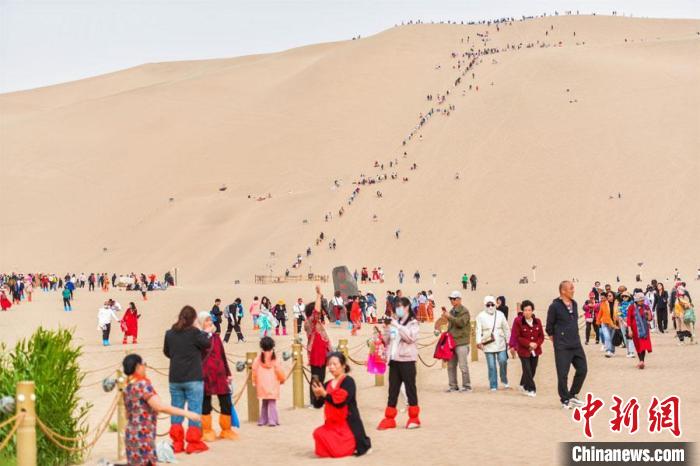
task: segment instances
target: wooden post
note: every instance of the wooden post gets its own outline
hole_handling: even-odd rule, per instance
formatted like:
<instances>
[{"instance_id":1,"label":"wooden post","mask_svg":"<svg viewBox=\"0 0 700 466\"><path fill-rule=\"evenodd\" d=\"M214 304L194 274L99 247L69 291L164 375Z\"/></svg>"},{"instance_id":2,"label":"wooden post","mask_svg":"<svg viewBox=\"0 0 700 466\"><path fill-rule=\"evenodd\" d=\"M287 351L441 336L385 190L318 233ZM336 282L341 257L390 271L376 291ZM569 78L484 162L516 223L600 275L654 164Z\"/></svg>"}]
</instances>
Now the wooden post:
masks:
<instances>
[{"instance_id":1,"label":"wooden post","mask_svg":"<svg viewBox=\"0 0 700 466\"><path fill-rule=\"evenodd\" d=\"M304 408L304 391L303 368L303 351L301 343L294 343L292 346L293 359L295 364L293 372L293 404L294 408Z\"/></svg>"},{"instance_id":2,"label":"wooden post","mask_svg":"<svg viewBox=\"0 0 700 466\"><path fill-rule=\"evenodd\" d=\"M36 399L34 381L21 381L17 383L16 392L16 414L23 413L25 414L16 432L17 466L37 466L37 460L36 419L35 405Z\"/></svg>"},{"instance_id":3,"label":"wooden post","mask_svg":"<svg viewBox=\"0 0 700 466\"><path fill-rule=\"evenodd\" d=\"M376 374L375 377L375 386L384 386L384 375L382 374Z\"/></svg>"},{"instance_id":4,"label":"wooden post","mask_svg":"<svg viewBox=\"0 0 700 466\"><path fill-rule=\"evenodd\" d=\"M384 374L375 374L375 386L379 387L380 386L384 386ZM374 342L372 342L374 341L370 342L369 350L370 354L374 354L376 349Z\"/></svg>"},{"instance_id":5,"label":"wooden post","mask_svg":"<svg viewBox=\"0 0 700 466\"><path fill-rule=\"evenodd\" d=\"M259 418L259 405L257 399L257 393L252 380L252 366L257 354L256 352L247 352L246 355L247 383L248 415L248 422L257 422Z\"/></svg>"},{"instance_id":6,"label":"wooden post","mask_svg":"<svg viewBox=\"0 0 700 466\"><path fill-rule=\"evenodd\" d=\"M338 347L340 352L347 358L348 358L348 340L346 339L339 339L339 342Z\"/></svg>"},{"instance_id":7,"label":"wooden post","mask_svg":"<svg viewBox=\"0 0 700 466\"><path fill-rule=\"evenodd\" d=\"M470 345L471 357L471 361L474 362L478 361L478 349L476 345L476 324L472 321L470 321Z\"/></svg>"},{"instance_id":8,"label":"wooden post","mask_svg":"<svg viewBox=\"0 0 700 466\"><path fill-rule=\"evenodd\" d=\"M125 404L124 399L124 391L126 387L126 377L119 371L117 371L117 386L119 393L117 403L118 410L117 413L117 430L118 450L117 454L118 462L123 462L127 460L125 446L125 433L127 421Z\"/></svg>"}]
</instances>

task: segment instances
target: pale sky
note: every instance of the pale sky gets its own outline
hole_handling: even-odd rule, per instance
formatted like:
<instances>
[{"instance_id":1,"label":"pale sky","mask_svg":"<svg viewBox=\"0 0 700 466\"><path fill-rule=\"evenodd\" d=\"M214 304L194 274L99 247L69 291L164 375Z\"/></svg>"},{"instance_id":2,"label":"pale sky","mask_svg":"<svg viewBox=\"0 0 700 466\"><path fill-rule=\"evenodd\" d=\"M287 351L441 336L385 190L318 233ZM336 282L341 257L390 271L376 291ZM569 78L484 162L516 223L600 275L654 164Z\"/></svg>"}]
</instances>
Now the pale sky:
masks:
<instances>
[{"instance_id":1,"label":"pale sky","mask_svg":"<svg viewBox=\"0 0 700 466\"><path fill-rule=\"evenodd\" d=\"M612 9L627 15L672 18L700 18L700 0L590 0L586 1L540 0L304 0L0 0L0 92L32 88L101 74L150 62L227 57L283 50L307 44L347 39L359 34L366 36L379 32L405 20L476 20L577 10L583 13L611 14Z\"/></svg>"}]
</instances>

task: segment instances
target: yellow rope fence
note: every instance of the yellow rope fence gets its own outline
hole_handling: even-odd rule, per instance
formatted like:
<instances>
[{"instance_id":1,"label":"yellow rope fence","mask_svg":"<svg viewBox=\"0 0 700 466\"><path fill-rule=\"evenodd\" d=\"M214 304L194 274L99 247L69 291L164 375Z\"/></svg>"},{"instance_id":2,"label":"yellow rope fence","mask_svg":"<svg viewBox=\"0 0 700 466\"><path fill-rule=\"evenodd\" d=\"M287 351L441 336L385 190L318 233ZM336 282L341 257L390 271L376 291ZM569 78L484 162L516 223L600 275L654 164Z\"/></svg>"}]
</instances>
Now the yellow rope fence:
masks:
<instances>
[{"instance_id":1,"label":"yellow rope fence","mask_svg":"<svg viewBox=\"0 0 700 466\"><path fill-rule=\"evenodd\" d=\"M20 413L7 420L0 424L0 428L4 427L14 421L14 424L10 430L7 436L0 444L0 453L6 448L13 436L17 430L25 415L25 413Z\"/></svg>"},{"instance_id":2,"label":"yellow rope fence","mask_svg":"<svg viewBox=\"0 0 700 466\"><path fill-rule=\"evenodd\" d=\"M67 437L57 433L50 428L37 416L36 421L39 428L44 434L53 444L62 449L71 452L81 452L92 449L107 429L109 425L110 420L114 414L117 408L117 401L120 394L118 392L114 399L105 417L102 422L98 424L100 426L95 433L93 439L80 447L68 446L61 443L62 442L80 443L86 441L88 435L77 437Z\"/></svg>"}]
</instances>

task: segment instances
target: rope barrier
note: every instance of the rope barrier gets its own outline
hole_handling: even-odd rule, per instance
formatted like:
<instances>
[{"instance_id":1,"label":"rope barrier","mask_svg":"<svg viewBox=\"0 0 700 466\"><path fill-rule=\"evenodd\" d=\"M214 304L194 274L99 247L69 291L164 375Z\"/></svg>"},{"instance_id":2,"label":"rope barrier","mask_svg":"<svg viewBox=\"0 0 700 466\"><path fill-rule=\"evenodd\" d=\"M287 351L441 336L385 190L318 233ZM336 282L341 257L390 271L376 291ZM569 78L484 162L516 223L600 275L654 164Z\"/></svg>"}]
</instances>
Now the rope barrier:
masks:
<instances>
[{"instance_id":1,"label":"rope barrier","mask_svg":"<svg viewBox=\"0 0 700 466\"><path fill-rule=\"evenodd\" d=\"M170 376L168 372L163 372L166 370L170 370L166 368L160 368L150 367L149 365L149 369L153 370L156 373L160 375L166 376Z\"/></svg>"},{"instance_id":2,"label":"rope barrier","mask_svg":"<svg viewBox=\"0 0 700 466\"><path fill-rule=\"evenodd\" d=\"M348 354L347 357L350 361L356 364L356 365L365 366L367 363L363 361L358 361L353 358Z\"/></svg>"},{"instance_id":3,"label":"rope barrier","mask_svg":"<svg viewBox=\"0 0 700 466\"><path fill-rule=\"evenodd\" d=\"M2 426L9 424L9 421L13 421L15 422L9 432L7 436L0 444L0 453L6 448L13 436L17 430L25 415L24 411L22 413L16 415L12 418L2 424Z\"/></svg>"},{"instance_id":4,"label":"rope barrier","mask_svg":"<svg viewBox=\"0 0 700 466\"><path fill-rule=\"evenodd\" d=\"M118 368L119 364L112 364L112 365L104 367L97 369L89 370L84 372L85 375L103 371L107 369L114 369Z\"/></svg>"},{"instance_id":5,"label":"rope barrier","mask_svg":"<svg viewBox=\"0 0 700 466\"><path fill-rule=\"evenodd\" d=\"M115 397L111 407L106 416L102 426L97 430L93 439L85 445L78 447L73 447L64 445L58 440L60 439L73 442L81 442L85 439L75 438L71 438L63 436L55 432L45 425L43 421L38 417L36 418L37 424L48 440L58 447L66 451L77 453L92 449L96 444L107 429L109 425L109 421L114 414L117 408L117 398L119 394Z\"/></svg>"},{"instance_id":6,"label":"rope barrier","mask_svg":"<svg viewBox=\"0 0 700 466\"><path fill-rule=\"evenodd\" d=\"M417 347L420 349L426 348L427 347L431 347L437 343L439 339L440 338L437 338L432 341L433 342L423 344L417 343Z\"/></svg>"},{"instance_id":7,"label":"rope barrier","mask_svg":"<svg viewBox=\"0 0 700 466\"><path fill-rule=\"evenodd\" d=\"M307 374L307 370L310 374L310 369L303 367L304 371L303 369L302 373L307 383L311 384L311 381L308 375Z\"/></svg>"},{"instance_id":8,"label":"rope barrier","mask_svg":"<svg viewBox=\"0 0 700 466\"><path fill-rule=\"evenodd\" d=\"M431 367L435 366L439 360L436 359L432 364L428 364L425 362L420 354L418 354L418 357L419 359L425 366L430 368Z\"/></svg>"},{"instance_id":9,"label":"rope barrier","mask_svg":"<svg viewBox=\"0 0 700 466\"><path fill-rule=\"evenodd\" d=\"M87 440L88 434L77 437L67 437L60 434L54 431L44 424L38 416L37 418L37 424L44 425L45 428L50 431L51 435L60 440L70 442L81 442ZM106 422L108 423L110 418L113 411L116 406L119 394L118 392L113 399L111 404L106 415L97 425L102 426Z\"/></svg>"},{"instance_id":10,"label":"rope barrier","mask_svg":"<svg viewBox=\"0 0 700 466\"><path fill-rule=\"evenodd\" d=\"M235 396L233 400L233 405L236 406L240 400L242 396L242 395L247 387L247 384L249 380L251 375L249 373L246 378L241 387L239 391Z\"/></svg>"},{"instance_id":11,"label":"rope barrier","mask_svg":"<svg viewBox=\"0 0 700 466\"><path fill-rule=\"evenodd\" d=\"M20 415L22 413L18 414L17 414L10 418L0 423L0 429L2 429L2 428L16 420Z\"/></svg>"},{"instance_id":12,"label":"rope barrier","mask_svg":"<svg viewBox=\"0 0 700 466\"><path fill-rule=\"evenodd\" d=\"M291 368L285 379L285 382L290 378L295 368L297 363L294 363Z\"/></svg>"}]
</instances>

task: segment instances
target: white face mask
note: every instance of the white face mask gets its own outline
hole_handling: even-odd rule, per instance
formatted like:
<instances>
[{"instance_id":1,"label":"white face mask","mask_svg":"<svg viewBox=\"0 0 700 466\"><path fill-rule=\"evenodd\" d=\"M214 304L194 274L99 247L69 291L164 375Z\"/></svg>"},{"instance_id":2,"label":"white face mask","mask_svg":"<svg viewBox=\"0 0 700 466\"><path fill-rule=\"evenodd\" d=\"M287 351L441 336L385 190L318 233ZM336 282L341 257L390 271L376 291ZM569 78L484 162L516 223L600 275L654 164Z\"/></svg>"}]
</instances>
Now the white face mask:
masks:
<instances>
[{"instance_id":1,"label":"white face mask","mask_svg":"<svg viewBox=\"0 0 700 466\"><path fill-rule=\"evenodd\" d=\"M395 309L397 317L402 318L404 317L405 313L404 307L402 306L400 306Z\"/></svg>"}]
</instances>

